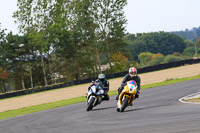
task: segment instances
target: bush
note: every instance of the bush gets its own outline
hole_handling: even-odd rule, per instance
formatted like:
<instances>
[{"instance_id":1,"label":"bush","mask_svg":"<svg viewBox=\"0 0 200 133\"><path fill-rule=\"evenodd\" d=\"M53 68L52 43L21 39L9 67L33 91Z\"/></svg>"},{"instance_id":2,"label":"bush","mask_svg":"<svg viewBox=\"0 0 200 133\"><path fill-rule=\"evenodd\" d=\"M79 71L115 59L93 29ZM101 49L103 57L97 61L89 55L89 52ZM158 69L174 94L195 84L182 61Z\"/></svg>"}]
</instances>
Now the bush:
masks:
<instances>
[{"instance_id":1,"label":"bush","mask_svg":"<svg viewBox=\"0 0 200 133\"><path fill-rule=\"evenodd\" d=\"M182 57L177 56L173 55L167 55L164 59L164 63L174 62L182 60Z\"/></svg>"},{"instance_id":2,"label":"bush","mask_svg":"<svg viewBox=\"0 0 200 133\"><path fill-rule=\"evenodd\" d=\"M153 54L149 52L142 52L144 53L140 53L138 57L140 62L140 65L143 67L148 66L151 61L154 54Z\"/></svg>"},{"instance_id":3,"label":"bush","mask_svg":"<svg viewBox=\"0 0 200 133\"><path fill-rule=\"evenodd\" d=\"M164 61L165 57L163 56L158 56L152 60L149 64L150 66L159 65L157 64L162 64Z\"/></svg>"},{"instance_id":4,"label":"bush","mask_svg":"<svg viewBox=\"0 0 200 133\"><path fill-rule=\"evenodd\" d=\"M195 48L193 47L187 47L185 50L184 48L183 55L193 57L195 53Z\"/></svg>"}]
</instances>

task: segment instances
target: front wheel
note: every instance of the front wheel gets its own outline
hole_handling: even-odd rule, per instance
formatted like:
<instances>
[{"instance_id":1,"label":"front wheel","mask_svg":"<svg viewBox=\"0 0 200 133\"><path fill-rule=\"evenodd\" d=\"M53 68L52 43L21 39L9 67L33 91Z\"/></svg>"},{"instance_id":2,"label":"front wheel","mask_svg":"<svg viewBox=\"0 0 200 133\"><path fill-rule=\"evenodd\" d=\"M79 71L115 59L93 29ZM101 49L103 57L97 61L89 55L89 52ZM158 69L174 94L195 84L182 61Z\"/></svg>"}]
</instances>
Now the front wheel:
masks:
<instances>
[{"instance_id":1,"label":"front wheel","mask_svg":"<svg viewBox=\"0 0 200 133\"><path fill-rule=\"evenodd\" d=\"M87 106L86 112L87 111L92 110L95 99L96 98L92 97L89 102Z\"/></svg>"},{"instance_id":2,"label":"front wheel","mask_svg":"<svg viewBox=\"0 0 200 133\"><path fill-rule=\"evenodd\" d=\"M120 108L117 107L116 110L118 112L120 112Z\"/></svg>"},{"instance_id":3,"label":"front wheel","mask_svg":"<svg viewBox=\"0 0 200 133\"><path fill-rule=\"evenodd\" d=\"M129 98L130 97L125 96L125 98L121 107L121 110L119 111L123 112L124 112L124 111L128 104Z\"/></svg>"}]
</instances>

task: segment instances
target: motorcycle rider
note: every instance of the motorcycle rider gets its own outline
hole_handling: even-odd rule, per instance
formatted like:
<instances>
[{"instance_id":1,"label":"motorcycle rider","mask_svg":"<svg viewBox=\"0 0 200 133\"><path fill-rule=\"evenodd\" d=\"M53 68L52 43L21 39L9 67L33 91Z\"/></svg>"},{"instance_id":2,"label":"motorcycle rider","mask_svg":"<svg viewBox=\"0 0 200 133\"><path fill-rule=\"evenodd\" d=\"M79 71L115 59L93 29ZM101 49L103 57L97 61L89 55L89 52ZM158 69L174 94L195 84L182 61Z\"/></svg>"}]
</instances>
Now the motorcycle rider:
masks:
<instances>
[{"instance_id":1,"label":"motorcycle rider","mask_svg":"<svg viewBox=\"0 0 200 133\"><path fill-rule=\"evenodd\" d=\"M122 82L121 81L121 85L118 89L118 95L116 96L116 100L118 100L120 94L126 85L127 81L133 80L136 81L138 87L137 88L137 95L136 93L135 98L139 98L140 88L141 79L140 78L137 74L137 69L135 67L131 67L130 69L129 67L129 74L126 74Z\"/></svg>"},{"instance_id":2,"label":"motorcycle rider","mask_svg":"<svg viewBox=\"0 0 200 133\"><path fill-rule=\"evenodd\" d=\"M98 80L97 78L93 83L93 84L88 87L88 91L89 91L92 85L95 84L100 84L103 90L104 90L104 95L103 93L104 96L102 100L104 100L108 101L109 99L109 95L107 94L109 90L109 83L106 79L105 75L103 74L99 74L98 76Z\"/></svg>"}]
</instances>

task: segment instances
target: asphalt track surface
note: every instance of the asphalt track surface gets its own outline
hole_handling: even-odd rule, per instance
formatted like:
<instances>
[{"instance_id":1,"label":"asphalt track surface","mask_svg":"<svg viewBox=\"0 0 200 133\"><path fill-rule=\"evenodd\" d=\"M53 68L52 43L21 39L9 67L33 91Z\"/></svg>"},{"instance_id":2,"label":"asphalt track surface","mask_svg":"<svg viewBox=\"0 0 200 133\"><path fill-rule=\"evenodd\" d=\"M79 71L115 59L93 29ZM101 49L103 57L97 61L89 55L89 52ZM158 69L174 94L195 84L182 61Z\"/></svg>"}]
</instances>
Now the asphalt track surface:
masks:
<instances>
[{"instance_id":1,"label":"asphalt track surface","mask_svg":"<svg viewBox=\"0 0 200 133\"><path fill-rule=\"evenodd\" d=\"M7 119L3 120L0 120L0 133L95 133L100 133L104 132L109 133L165 133L200 133L200 105L182 103L177 100L182 97L200 91L200 78L195 80L187 81L164 86L160 87L150 88L145 90L141 90L140 98L135 100L132 107L126 108L125 112L121 113L116 111L116 103L114 95L109 102L104 102L100 105L94 108L92 111L86 112L86 102L76 104L57 108L39 112L30 114Z\"/></svg>"}]
</instances>

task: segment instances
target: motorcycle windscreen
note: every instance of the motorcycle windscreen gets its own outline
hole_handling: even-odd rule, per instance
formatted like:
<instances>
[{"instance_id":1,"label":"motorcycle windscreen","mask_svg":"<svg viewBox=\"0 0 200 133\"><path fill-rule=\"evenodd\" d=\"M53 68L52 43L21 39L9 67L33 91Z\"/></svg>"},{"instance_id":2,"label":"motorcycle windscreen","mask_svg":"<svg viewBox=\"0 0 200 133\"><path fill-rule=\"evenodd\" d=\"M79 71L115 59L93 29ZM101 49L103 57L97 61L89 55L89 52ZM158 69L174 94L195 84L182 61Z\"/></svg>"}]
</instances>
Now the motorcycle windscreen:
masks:
<instances>
[{"instance_id":1,"label":"motorcycle windscreen","mask_svg":"<svg viewBox=\"0 0 200 133\"><path fill-rule=\"evenodd\" d=\"M135 81L133 80L129 81L127 84L129 89L129 93L136 93L137 89L137 85Z\"/></svg>"},{"instance_id":2,"label":"motorcycle windscreen","mask_svg":"<svg viewBox=\"0 0 200 133\"><path fill-rule=\"evenodd\" d=\"M92 92L95 93L96 93L96 86L92 86L91 89Z\"/></svg>"}]
</instances>

